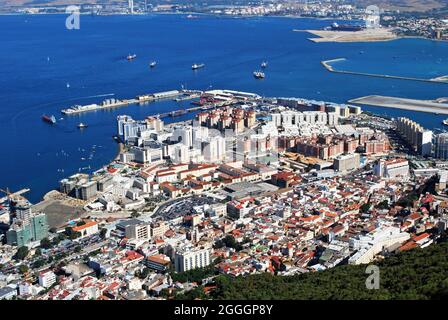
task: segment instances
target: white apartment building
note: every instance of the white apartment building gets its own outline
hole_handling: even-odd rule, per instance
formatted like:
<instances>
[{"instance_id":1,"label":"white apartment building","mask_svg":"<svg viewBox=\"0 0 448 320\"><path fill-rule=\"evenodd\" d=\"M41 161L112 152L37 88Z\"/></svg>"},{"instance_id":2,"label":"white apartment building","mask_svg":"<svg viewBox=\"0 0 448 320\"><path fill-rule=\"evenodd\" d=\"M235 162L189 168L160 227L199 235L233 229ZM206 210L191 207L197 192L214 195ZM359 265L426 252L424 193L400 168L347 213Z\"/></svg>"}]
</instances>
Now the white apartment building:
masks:
<instances>
[{"instance_id":1,"label":"white apartment building","mask_svg":"<svg viewBox=\"0 0 448 320\"><path fill-rule=\"evenodd\" d=\"M55 273L50 270L46 270L41 272L40 271L38 278L39 283L42 287L47 288L51 287L56 281L56 277Z\"/></svg>"},{"instance_id":2,"label":"white apartment building","mask_svg":"<svg viewBox=\"0 0 448 320\"><path fill-rule=\"evenodd\" d=\"M300 112L296 111L286 111L282 113L275 113L271 114L272 120L276 127L285 127L298 126L305 123L310 124L324 125L328 125L333 126L338 124L339 118L338 113L334 112L309 111Z\"/></svg>"},{"instance_id":3,"label":"white apartment building","mask_svg":"<svg viewBox=\"0 0 448 320\"><path fill-rule=\"evenodd\" d=\"M375 175L386 178L408 177L409 173L409 164L407 160L403 159L396 159L388 160L380 159L374 166L373 170Z\"/></svg>"},{"instance_id":4,"label":"white apartment building","mask_svg":"<svg viewBox=\"0 0 448 320\"><path fill-rule=\"evenodd\" d=\"M208 138L205 142L204 140L202 143L202 150L205 162L216 162L225 160L226 152L226 142L224 137L220 136L216 136Z\"/></svg>"},{"instance_id":5,"label":"white apartment building","mask_svg":"<svg viewBox=\"0 0 448 320\"><path fill-rule=\"evenodd\" d=\"M199 268L203 268L211 264L210 258L211 254L211 249L202 247L194 247L191 245L186 245L177 249L175 253L175 268L176 272L183 272L194 269Z\"/></svg>"}]
</instances>

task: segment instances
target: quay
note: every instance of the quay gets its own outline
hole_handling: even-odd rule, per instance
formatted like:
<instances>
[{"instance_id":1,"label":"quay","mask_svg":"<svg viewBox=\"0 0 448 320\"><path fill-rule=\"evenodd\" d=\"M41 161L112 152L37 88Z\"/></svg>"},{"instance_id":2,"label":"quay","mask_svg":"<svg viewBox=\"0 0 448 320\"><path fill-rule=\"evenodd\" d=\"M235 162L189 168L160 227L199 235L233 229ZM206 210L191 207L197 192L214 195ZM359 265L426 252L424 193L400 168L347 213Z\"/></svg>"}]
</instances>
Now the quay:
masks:
<instances>
[{"instance_id":1,"label":"quay","mask_svg":"<svg viewBox=\"0 0 448 320\"><path fill-rule=\"evenodd\" d=\"M179 102L199 98L205 93L210 94L216 94L226 98L222 101L203 103L195 100L191 103L196 106L185 109L181 109L153 115L160 118L173 117L179 116L188 113L201 110L208 110L218 108L233 103L234 99L229 97L245 99L254 98L258 98L258 96L248 93L228 90L208 91L206 92L198 90L175 90L151 94L142 95L138 96L134 99L120 100L106 100L100 105L95 104L84 106L77 106L67 109L62 110L61 112L67 115L77 114L90 111L105 109L136 104L142 104L155 101L173 98L173 101Z\"/></svg>"},{"instance_id":2,"label":"quay","mask_svg":"<svg viewBox=\"0 0 448 320\"><path fill-rule=\"evenodd\" d=\"M225 102L211 104L209 105L203 105L189 108L185 109L176 110L158 114L154 115L160 118L173 117L174 117L201 110L209 110L217 108L222 107L228 104L229 104L233 103L229 101L223 101Z\"/></svg>"},{"instance_id":3,"label":"quay","mask_svg":"<svg viewBox=\"0 0 448 320\"><path fill-rule=\"evenodd\" d=\"M348 101L349 103L382 107L399 109L430 113L443 114L448 114L448 103L442 103L435 101L424 100L408 99L396 97L392 97L375 95L368 96L352 99Z\"/></svg>"},{"instance_id":4,"label":"quay","mask_svg":"<svg viewBox=\"0 0 448 320\"><path fill-rule=\"evenodd\" d=\"M332 62L343 61L347 60L344 58L338 58L336 59L321 61L321 64L329 71L335 73L354 75L372 77L387 79L405 80L412 81L424 82L429 83L448 84L445 77L442 77L430 79L410 77L403 76L399 76L380 74L375 74L362 72L350 71L340 70L334 69L331 65Z\"/></svg>"},{"instance_id":5,"label":"quay","mask_svg":"<svg viewBox=\"0 0 448 320\"><path fill-rule=\"evenodd\" d=\"M192 99L199 96L202 92L198 91L188 90L174 90L170 91L160 92L157 93L140 95L135 98L131 99L118 100L112 99L107 99L100 104L94 104L83 106L75 106L65 109L60 112L66 115L71 115L78 114L86 112L113 108L127 106L135 104L139 104L172 98L176 101L180 101Z\"/></svg>"}]
</instances>

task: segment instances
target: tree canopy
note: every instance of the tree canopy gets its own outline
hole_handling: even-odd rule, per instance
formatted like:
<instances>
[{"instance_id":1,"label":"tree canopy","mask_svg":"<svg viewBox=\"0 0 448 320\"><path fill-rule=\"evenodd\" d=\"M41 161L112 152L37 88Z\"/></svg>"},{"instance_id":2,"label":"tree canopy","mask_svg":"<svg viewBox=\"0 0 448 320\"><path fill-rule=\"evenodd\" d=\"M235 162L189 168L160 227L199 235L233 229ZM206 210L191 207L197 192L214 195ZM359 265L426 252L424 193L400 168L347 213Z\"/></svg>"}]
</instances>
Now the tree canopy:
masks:
<instances>
[{"instance_id":1,"label":"tree canopy","mask_svg":"<svg viewBox=\"0 0 448 320\"><path fill-rule=\"evenodd\" d=\"M217 288L213 294L214 299L296 299L300 300L315 299L351 300L364 299L437 299L448 296L448 243L433 245L424 249L415 249L388 257L382 261L375 263L380 269L380 289L366 289L366 279L370 276L366 272L366 265L345 265L319 272L311 272L299 275L289 276L277 276L267 273L234 278L222 275L216 277Z\"/></svg>"}]
</instances>

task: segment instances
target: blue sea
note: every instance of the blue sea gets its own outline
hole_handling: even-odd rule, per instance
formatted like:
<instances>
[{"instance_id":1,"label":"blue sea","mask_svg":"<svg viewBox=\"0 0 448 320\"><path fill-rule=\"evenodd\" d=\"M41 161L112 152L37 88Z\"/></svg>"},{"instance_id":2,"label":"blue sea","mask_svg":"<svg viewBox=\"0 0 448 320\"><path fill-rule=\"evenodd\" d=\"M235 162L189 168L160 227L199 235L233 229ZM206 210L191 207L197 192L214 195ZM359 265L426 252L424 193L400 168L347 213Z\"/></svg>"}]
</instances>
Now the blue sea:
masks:
<instances>
[{"instance_id":1,"label":"blue sea","mask_svg":"<svg viewBox=\"0 0 448 320\"><path fill-rule=\"evenodd\" d=\"M8 187L13 190L30 187L29 199L36 203L48 191L57 187L60 179L77 172L91 172L108 163L117 154L117 147L112 137L116 132L116 115L127 114L138 119L152 114L188 107L188 102L165 101L141 106L137 105L64 117L59 110L75 104L99 103L106 98L131 98L141 94L182 88L193 89L222 88L254 92L266 96L301 97L319 100L343 102L357 97L374 94L423 99L431 99L447 96L448 85L365 77L330 73L320 65L320 61L338 58L347 58L337 67L347 70L429 78L448 74L448 43L417 39L403 39L394 41L373 43L314 43L308 40L309 34L291 30L323 28L334 21L325 20L281 18L229 18L202 16L198 19L188 19L183 15L114 16L81 16L81 30L66 30L64 15L20 15L16 16L0 16L0 122L2 130L2 140L0 162L0 188ZM441 127L443 116L385 108L365 107L365 109L382 114L408 116L429 128ZM269 62L266 79L257 81L251 75L264 59ZM54 114L59 120L53 127L40 119L43 114ZM191 70L192 63L205 63L206 67L195 72ZM130 63L124 58L130 53L139 56ZM90 126L82 131L76 127L80 121ZM158 63L156 68L150 70L148 63L155 59Z\"/></svg>"}]
</instances>

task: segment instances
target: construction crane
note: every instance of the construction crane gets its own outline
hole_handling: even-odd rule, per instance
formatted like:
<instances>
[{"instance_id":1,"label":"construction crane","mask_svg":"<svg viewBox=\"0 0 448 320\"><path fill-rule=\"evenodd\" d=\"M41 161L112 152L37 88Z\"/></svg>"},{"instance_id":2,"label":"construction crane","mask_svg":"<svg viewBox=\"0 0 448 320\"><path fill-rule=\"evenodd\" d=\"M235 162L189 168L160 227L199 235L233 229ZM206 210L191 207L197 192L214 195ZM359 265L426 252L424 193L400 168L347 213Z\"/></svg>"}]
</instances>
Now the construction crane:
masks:
<instances>
[{"instance_id":1,"label":"construction crane","mask_svg":"<svg viewBox=\"0 0 448 320\"><path fill-rule=\"evenodd\" d=\"M23 194L30 191L30 189L26 188L13 193L11 192L10 192L9 188L6 188L6 190L0 188L0 192L4 193L7 196L1 199L0 198L0 202L2 202L6 200L11 200L15 201L24 200L26 199L21 195Z\"/></svg>"}]
</instances>

